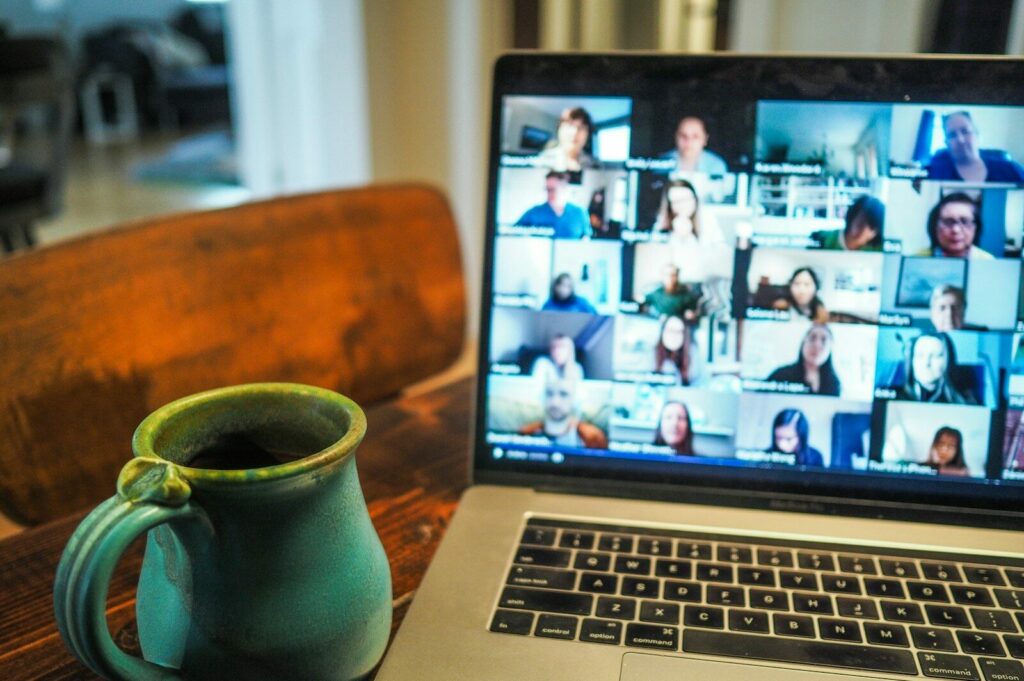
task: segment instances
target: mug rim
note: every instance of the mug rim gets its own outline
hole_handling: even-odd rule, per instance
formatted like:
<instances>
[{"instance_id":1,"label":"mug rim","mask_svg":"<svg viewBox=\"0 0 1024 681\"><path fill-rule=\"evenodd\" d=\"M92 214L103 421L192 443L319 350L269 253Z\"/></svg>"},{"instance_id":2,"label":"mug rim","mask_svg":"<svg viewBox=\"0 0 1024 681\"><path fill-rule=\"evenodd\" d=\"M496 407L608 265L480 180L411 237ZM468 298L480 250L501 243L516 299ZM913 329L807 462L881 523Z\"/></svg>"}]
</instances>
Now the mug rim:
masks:
<instances>
[{"instance_id":1,"label":"mug rim","mask_svg":"<svg viewBox=\"0 0 1024 681\"><path fill-rule=\"evenodd\" d=\"M137 427L132 438L133 458L154 458L175 466L188 480L198 482L239 482L280 480L316 470L340 461L352 454L365 436L366 426L365 412L353 400L332 390L304 384L284 382L260 382L234 385L207 390L177 399L154 410ZM344 435L321 450L289 462L256 468L229 470L190 467L163 457L156 451L154 444L163 431L163 426L176 416L198 406L255 394L264 395L301 395L315 398L339 408L347 414L349 422Z\"/></svg>"}]
</instances>

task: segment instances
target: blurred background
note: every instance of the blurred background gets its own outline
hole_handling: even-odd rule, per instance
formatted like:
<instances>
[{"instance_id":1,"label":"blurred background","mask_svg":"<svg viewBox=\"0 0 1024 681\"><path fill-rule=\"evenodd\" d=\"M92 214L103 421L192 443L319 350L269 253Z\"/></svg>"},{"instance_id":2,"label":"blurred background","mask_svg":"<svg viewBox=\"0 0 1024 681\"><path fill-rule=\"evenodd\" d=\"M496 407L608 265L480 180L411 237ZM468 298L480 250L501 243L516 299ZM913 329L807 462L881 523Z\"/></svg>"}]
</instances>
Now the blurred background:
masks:
<instances>
[{"instance_id":1,"label":"blurred background","mask_svg":"<svg viewBox=\"0 0 1024 681\"><path fill-rule=\"evenodd\" d=\"M122 222L159 214L230 205L258 197L393 180L426 182L443 188L450 196L460 228L467 279L473 291L481 265L489 115L489 73L494 57L509 49L781 52L1024 53L1024 0L288 0L2 0L0 14L0 258L25 248L40 248ZM478 308L474 294L469 302L472 316Z\"/></svg>"}]
</instances>

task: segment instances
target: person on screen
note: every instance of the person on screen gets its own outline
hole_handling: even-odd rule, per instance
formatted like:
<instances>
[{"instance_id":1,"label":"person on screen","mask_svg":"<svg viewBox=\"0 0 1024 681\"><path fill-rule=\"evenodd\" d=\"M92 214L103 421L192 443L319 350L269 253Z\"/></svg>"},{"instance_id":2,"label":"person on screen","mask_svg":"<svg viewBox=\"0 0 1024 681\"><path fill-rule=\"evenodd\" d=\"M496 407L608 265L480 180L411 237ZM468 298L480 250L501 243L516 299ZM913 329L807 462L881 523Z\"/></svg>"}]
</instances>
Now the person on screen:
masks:
<instances>
[{"instance_id":1,"label":"person on screen","mask_svg":"<svg viewBox=\"0 0 1024 681\"><path fill-rule=\"evenodd\" d=\"M696 320L700 296L698 292L679 281L680 270L678 266L672 263L668 263L663 268L662 283L658 288L646 295L641 303L641 311L656 316L676 316L688 321Z\"/></svg>"},{"instance_id":2,"label":"person on screen","mask_svg":"<svg viewBox=\"0 0 1024 681\"><path fill-rule=\"evenodd\" d=\"M769 375L767 380L803 385L813 394L832 396L839 396L841 391L841 383L833 367L832 356L833 338L830 330L825 324L814 324L805 334L801 344L797 359L794 363L777 368Z\"/></svg>"},{"instance_id":3,"label":"person on screen","mask_svg":"<svg viewBox=\"0 0 1024 681\"><path fill-rule=\"evenodd\" d=\"M728 173L727 165L722 157L707 149L709 137L704 121L700 118L695 116L686 116L679 121L675 134L675 148L660 155L664 159L672 159L676 161L675 174L698 173L714 176L720 176Z\"/></svg>"},{"instance_id":4,"label":"person on screen","mask_svg":"<svg viewBox=\"0 0 1024 681\"><path fill-rule=\"evenodd\" d=\"M930 313L929 318L935 332L944 332L958 330L965 328L964 320L966 304L964 290L956 286L947 284L937 286L933 289L930 299L929 307Z\"/></svg>"},{"instance_id":5,"label":"person on screen","mask_svg":"<svg viewBox=\"0 0 1024 681\"><path fill-rule=\"evenodd\" d=\"M694 455L693 446L693 434L691 421L688 409L681 401L668 401L662 408L654 444L671 447L676 454L683 455Z\"/></svg>"},{"instance_id":6,"label":"person on screen","mask_svg":"<svg viewBox=\"0 0 1024 681\"><path fill-rule=\"evenodd\" d=\"M589 152L591 138L594 127L592 119L588 112L580 107L566 108L561 114L555 138L539 156L540 164L560 172L576 172L596 166L596 162Z\"/></svg>"},{"instance_id":7,"label":"person on screen","mask_svg":"<svg viewBox=\"0 0 1024 681\"><path fill-rule=\"evenodd\" d=\"M947 426L942 426L936 432L927 457L921 464L931 467L940 475L963 476L969 476L970 474L964 460L963 441L962 433L957 429Z\"/></svg>"},{"instance_id":8,"label":"person on screen","mask_svg":"<svg viewBox=\"0 0 1024 681\"><path fill-rule=\"evenodd\" d=\"M577 381L583 380L584 374L582 365L577 361L575 344L572 338L564 334L555 334L550 341L548 355L542 355L536 358L531 367L531 375L542 378L546 382L558 378L565 378Z\"/></svg>"},{"instance_id":9,"label":"person on screen","mask_svg":"<svg viewBox=\"0 0 1024 681\"><path fill-rule=\"evenodd\" d=\"M934 155L927 166L928 178L940 180L959 180L973 182L1008 182L1015 183L1024 182L1024 167L1003 150L982 150L979 145L981 134L968 111L958 111L943 116L942 121L947 147Z\"/></svg>"},{"instance_id":10,"label":"person on screen","mask_svg":"<svg viewBox=\"0 0 1024 681\"><path fill-rule=\"evenodd\" d=\"M774 419L772 429L772 442L767 451L771 453L780 453L794 455L795 460L794 464L798 466L807 466L824 467L823 455L816 448L809 446L809 423L803 412L797 409L789 408L779 412Z\"/></svg>"},{"instance_id":11,"label":"person on screen","mask_svg":"<svg viewBox=\"0 0 1024 681\"><path fill-rule=\"evenodd\" d=\"M598 427L585 421L580 417L577 393L579 381L563 378L546 381L543 391L543 419L526 425L519 432L525 435L537 435L546 437L554 444L592 449L607 449L608 442L605 433Z\"/></svg>"},{"instance_id":12,"label":"person on screen","mask_svg":"<svg viewBox=\"0 0 1024 681\"><path fill-rule=\"evenodd\" d=\"M690 381L690 355L689 330L684 321L679 316L668 316L663 321L660 329L658 341L655 348L654 369L656 373L674 376L676 384L688 385Z\"/></svg>"},{"instance_id":13,"label":"person on screen","mask_svg":"<svg viewBox=\"0 0 1024 681\"><path fill-rule=\"evenodd\" d=\"M591 314L596 314L596 310L587 299L575 293L573 279L569 273L560 273L552 282L549 299L544 303L541 309L545 311L572 312L579 312Z\"/></svg>"},{"instance_id":14,"label":"person on screen","mask_svg":"<svg viewBox=\"0 0 1024 681\"><path fill-rule=\"evenodd\" d=\"M794 271L789 280L786 293L771 304L773 309L790 311L792 315L806 318L817 324L822 324L828 321L830 315L818 295L820 284L817 274L810 267L801 267Z\"/></svg>"},{"instance_id":15,"label":"person on screen","mask_svg":"<svg viewBox=\"0 0 1024 681\"><path fill-rule=\"evenodd\" d=\"M693 183L685 179L673 179L665 183L658 215L653 228L656 232L667 232L672 262L681 267L688 281L702 281L705 277L706 261L725 247L724 238L712 214L701 212L699 195Z\"/></svg>"},{"instance_id":16,"label":"person on screen","mask_svg":"<svg viewBox=\"0 0 1024 681\"><path fill-rule=\"evenodd\" d=\"M545 176L546 202L530 207L516 222L516 226L541 226L554 228L554 238L565 239L578 239L591 234L589 218L584 209L567 201L569 178L568 173L552 171Z\"/></svg>"},{"instance_id":17,"label":"person on screen","mask_svg":"<svg viewBox=\"0 0 1024 681\"><path fill-rule=\"evenodd\" d=\"M931 246L916 254L922 256L949 257L972 259L993 259L993 255L976 245L982 233L982 222L978 203L970 195L960 192L955 192L942 197L939 202L928 214L927 231Z\"/></svg>"},{"instance_id":18,"label":"person on screen","mask_svg":"<svg viewBox=\"0 0 1024 681\"><path fill-rule=\"evenodd\" d=\"M958 368L954 346L948 333L927 333L916 337L910 345L905 382L897 391L897 397L901 399L925 402L972 405L979 403L971 392L955 384L954 377Z\"/></svg>"},{"instance_id":19,"label":"person on screen","mask_svg":"<svg viewBox=\"0 0 1024 681\"><path fill-rule=\"evenodd\" d=\"M823 249L840 250L881 250L883 245L883 230L885 215L885 205L877 198L862 194L847 209L844 229L816 232L811 235Z\"/></svg>"}]
</instances>

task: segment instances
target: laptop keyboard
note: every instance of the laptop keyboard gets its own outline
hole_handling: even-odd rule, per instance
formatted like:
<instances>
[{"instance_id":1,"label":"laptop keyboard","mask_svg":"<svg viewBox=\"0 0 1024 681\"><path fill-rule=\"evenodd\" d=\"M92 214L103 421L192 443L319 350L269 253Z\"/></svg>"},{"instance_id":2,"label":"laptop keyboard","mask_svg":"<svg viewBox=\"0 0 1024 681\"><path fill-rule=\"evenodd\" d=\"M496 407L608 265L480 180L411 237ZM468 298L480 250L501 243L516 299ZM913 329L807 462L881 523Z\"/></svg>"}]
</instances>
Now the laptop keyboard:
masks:
<instances>
[{"instance_id":1,"label":"laptop keyboard","mask_svg":"<svg viewBox=\"0 0 1024 681\"><path fill-rule=\"evenodd\" d=\"M995 681L1024 681L1024 559L977 559L969 556L859 547L840 548L803 542L528 518L490 624L490 631L663 651L713 655L935 678Z\"/></svg>"}]
</instances>

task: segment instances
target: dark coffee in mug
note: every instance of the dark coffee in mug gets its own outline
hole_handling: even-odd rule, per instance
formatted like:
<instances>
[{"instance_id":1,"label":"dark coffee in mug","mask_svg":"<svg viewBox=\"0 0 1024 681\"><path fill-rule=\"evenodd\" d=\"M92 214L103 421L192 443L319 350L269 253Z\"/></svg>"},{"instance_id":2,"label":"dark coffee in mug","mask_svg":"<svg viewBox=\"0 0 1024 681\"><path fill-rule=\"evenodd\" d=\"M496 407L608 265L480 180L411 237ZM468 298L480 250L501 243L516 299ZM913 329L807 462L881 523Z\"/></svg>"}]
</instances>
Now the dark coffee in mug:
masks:
<instances>
[{"instance_id":1,"label":"dark coffee in mug","mask_svg":"<svg viewBox=\"0 0 1024 681\"><path fill-rule=\"evenodd\" d=\"M262 468L291 462L315 453L323 448L323 443L305 433L276 428L268 430L248 430L219 433L189 456L184 464L188 467L215 470L240 470Z\"/></svg>"}]
</instances>

